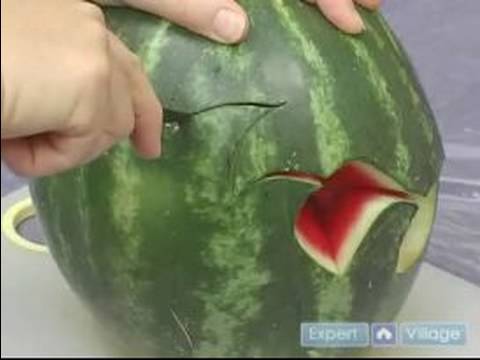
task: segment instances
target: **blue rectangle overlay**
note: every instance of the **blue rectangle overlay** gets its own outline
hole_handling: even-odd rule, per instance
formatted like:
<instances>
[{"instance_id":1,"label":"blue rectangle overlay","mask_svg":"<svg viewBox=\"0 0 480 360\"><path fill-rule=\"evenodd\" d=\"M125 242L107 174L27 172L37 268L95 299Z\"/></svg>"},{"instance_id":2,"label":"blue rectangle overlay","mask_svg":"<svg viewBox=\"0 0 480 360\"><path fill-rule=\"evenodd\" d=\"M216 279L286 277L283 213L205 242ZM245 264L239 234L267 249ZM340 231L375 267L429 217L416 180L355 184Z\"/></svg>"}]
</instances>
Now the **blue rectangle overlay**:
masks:
<instances>
[{"instance_id":1,"label":"blue rectangle overlay","mask_svg":"<svg viewBox=\"0 0 480 360\"><path fill-rule=\"evenodd\" d=\"M363 347L369 346L369 325L365 323L303 323L301 326L301 343L302 347L319 348L340 348Z\"/></svg>"},{"instance_id":2,"label":"blue rectangle overlay","mask_svg":"<svg viewBox=\"0 0 480 360\"><path fill-rule=\"evenodd\" d=\"M407 323L401 324L400 330L401 338L401 344L407 346L462 346L466 344L467 340L467 325L464 323L452 323L430 322L423 323Z\"/></svg>"},{"instance_id":3,"label":"blue rectangle overlay","mask_svg":"<svg viewBox=\"0 0 480 360\"><path fill-rule=\"evenodd\" d=\"M371 326L371 344L373 347L377 347L396 346L397 344L398 333L397 329L398 327L396 323L373 323Z\"/></svg>"}]
</instances>

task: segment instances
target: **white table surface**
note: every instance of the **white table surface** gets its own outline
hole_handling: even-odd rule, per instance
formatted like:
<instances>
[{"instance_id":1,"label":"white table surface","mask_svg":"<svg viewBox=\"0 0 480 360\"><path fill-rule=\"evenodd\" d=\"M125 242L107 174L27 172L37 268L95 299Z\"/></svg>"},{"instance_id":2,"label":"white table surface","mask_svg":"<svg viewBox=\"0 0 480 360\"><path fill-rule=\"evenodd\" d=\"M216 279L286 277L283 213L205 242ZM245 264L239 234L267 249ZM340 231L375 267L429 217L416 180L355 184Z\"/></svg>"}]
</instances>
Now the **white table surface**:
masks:
<instances>
[{"instance_id":1,"label":"white table surface","mask_svg":"<svg viewBox=\"0 0 480 360\"><path fill-rule=\"evenodd\" d=\"M1 246L1 356L120 356L115 350L115 344L70 290L49 255L28 251L5 239L2 233ZM463 347L414 348L398 347L372 350L371 356L480 356L480 288L433 266L426 263L422 267L419 277L399 317L397 322L427 321L466 322L469 326L467 345ZM12 204L29 194L23 189L1 199L2 214Z\"/></svg>"}]
</instances>

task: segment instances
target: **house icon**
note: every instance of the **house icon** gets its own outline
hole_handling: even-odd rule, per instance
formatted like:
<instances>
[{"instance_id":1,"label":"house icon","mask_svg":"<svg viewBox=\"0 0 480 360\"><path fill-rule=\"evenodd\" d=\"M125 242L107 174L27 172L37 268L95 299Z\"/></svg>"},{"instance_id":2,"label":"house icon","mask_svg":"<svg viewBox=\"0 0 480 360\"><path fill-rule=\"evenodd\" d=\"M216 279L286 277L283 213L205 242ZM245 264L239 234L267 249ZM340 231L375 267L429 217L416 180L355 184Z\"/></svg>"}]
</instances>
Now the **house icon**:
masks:
<instances>
[{"instance_id":1,"label":"house icon","mask_svg":"<svg viewBox=\"0 0 480 360\"><path fill-rule=\"evenodd\" d=\"M371 336L372 346L395 346L397 343L397 324L393 323L377 323L372 325L371 329L372 331Z\"/></svg>"},{"instance_id":2,"label":"house icon","mask_svg":"<svg viewBox=\"0 0 480 360\"><path fill-rule=\"evenodd\" d=\"M380 341L385 340L392 340L393 336L392 332L386 328L384 327L383 327L377 331L375 337L376 335L376 339Z\"/></svg>"}]
</instances>

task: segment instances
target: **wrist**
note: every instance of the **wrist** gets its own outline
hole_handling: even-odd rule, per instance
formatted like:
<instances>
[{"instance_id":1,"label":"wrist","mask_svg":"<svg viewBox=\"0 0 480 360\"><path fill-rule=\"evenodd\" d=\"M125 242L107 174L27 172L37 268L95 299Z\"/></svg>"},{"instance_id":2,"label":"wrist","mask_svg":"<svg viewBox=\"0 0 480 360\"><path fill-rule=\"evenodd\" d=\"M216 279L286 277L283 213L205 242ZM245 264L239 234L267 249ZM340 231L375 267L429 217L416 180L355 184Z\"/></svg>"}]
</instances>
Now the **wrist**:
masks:
<instances>
[{"instance_id":1,"label":"wrist","mask_svg":"<svg viewBox=\"0 0 480 360\"><path fill-rule=\"evenodd\" d=\"M2 139L6 137L7 135L7 129L6 127L8 115L7 115L6 94L5 88L4 75L3 69L2 67L1 74L1 116L0 120L1 128L1 137Z\"/></svg>"},{"instance_id":2,"label":"wrist","mask_svg":"<svg viewBox=\"0 0 480 360\"><path fill-rule=\"evenodd\" d=\"M5 133L6 111L5 94L4 71L4 57L6 49L4 49L5 41L5 30L4 26L5 22L5 15L6 11L5 6L5 1L3 0L1 2L1 22L2 26L1 33L1 111L0 115L1 115L0 121L1 129L1 138L3 138Z\"/></svg>"},{"instance_id":3,"label":"wrist","mask_svg":"<svg viewBox=\"0 0 480 360\"><path fill-rule=\"evenodd\" d=\"M12 57L13 47L10 45L14 44L11 38L13 33L12 24L12 3L15 4L14 1L1 0L1 113L0 111L1 138L3 139L11 137L12 109L13 104L11 98L11 72L15 68L11 65L15 63Z\"/></svg>"},{"instance_id":4,"label":"wrist","mask_svg":"<svg viewBox=\"0 0 480 360\"><path fill-rule=\"evenodd\" d=\"M2 125L4 121L4 110L5 108L4 103L5 93L3 75L3 69L1 72L1 120L0 118Z\"/></svg>"}]
</instances>

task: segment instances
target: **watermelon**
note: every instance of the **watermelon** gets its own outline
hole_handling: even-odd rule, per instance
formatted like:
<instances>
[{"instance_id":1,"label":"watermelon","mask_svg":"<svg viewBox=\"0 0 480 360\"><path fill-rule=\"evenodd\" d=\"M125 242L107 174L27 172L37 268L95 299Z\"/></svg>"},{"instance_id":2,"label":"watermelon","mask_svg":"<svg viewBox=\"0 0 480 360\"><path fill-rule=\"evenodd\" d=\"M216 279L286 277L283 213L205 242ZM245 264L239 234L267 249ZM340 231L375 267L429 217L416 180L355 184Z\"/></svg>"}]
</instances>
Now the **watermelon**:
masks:
<instances>
[{"instance_id":1,"label":"watermelon","mask_svg":"<svg viewBox=\"0 0 480 360\"><path fill-rule=\"evenodd\" d=\"M317 10L302 1L273 0L269 1L241 0L250 17L251 27L247 41L237 46L219 45L152 16L126 9L107 9L107 21L112 30L139 56L164 106L163 157L152 162L138 158L127 141L120 144L91 164L52 177L35 179L30 188L52 255L69 284L100 320L133 354L165 356L316 356L342 354L342 349L309 349L300 345L300 327L303 322L368 322L393 320L401 308L415 279L434 221L443 150L435 119L408 56L380 14L361 10L367 29L361 36L347 36L330 25Z\"/></svg>"}]
</instances>

